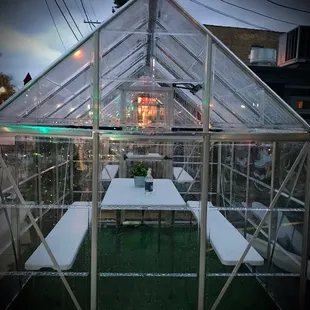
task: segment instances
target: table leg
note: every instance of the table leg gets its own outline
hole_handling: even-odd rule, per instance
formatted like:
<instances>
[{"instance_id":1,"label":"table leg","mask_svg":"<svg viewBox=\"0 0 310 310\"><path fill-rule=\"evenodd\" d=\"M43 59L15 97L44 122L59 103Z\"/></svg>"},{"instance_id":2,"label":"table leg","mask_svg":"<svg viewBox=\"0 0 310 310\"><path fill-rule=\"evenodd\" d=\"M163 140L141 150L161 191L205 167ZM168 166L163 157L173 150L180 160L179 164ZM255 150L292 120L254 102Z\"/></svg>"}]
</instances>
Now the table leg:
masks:
<instances>
[{"instance_id":1,"label":"table leg","mask_svg":"<svg viewBox=\"0 0 310 310\"><path fill-rule=\"evenodd\" d=\"M142 210L142 214L141 225L145 224L144 223L144 218L145 210Z\"/></svg>"},{"instance_id":2,"label":"table leg","mask_svg":"<svg viewBox=\"0 0 310 310\"><path fill-rule=\"evenodd\" d=\"M160 241L161 237L160 239L161 235L161 211L159 211L158 214L158 253L160 253Z\"/></svg>"},{"instance_id":3,"label":"table leg","mask_svg":"<svg viewBox=\"0 0 310 310\"><path fill-rule=\"evenodd\" d=\"M116 223L117 229L121 224L121 212L122 211L118 210L116 212Z\"/></svg>"}]
</instances>

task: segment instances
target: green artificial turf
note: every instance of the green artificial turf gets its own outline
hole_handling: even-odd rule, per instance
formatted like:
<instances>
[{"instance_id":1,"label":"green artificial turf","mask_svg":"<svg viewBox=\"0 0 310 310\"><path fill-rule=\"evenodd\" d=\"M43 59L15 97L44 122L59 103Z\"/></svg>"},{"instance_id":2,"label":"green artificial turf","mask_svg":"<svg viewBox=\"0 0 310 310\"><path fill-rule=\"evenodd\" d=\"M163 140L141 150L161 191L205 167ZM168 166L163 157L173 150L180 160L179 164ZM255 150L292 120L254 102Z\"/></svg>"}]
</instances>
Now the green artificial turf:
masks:
<instances>
[{"instance_id":1,"label":"green artificial turf","mask_svg":"<svg viewBox=\"0 0 310 310\"><path fill-rule=\"evenodd\" d=\"M150 310L161 309L177 310L188 309L197 309L198 279L192 275L198 273L198 233L196 227L162 227L161 229L143 226L139 227L124 227L119 229L106 227L100 227L98 241L98 268L102 276L98 278L98 295L99 309L146 309ZM30 309L34 310L38 309L51 310L61 309L70 310L75 308L59 277L46 276L42 277L32 277L8 310ZM258 309L278 309L270 298L254 277L237 277L233 281L219 308L224 310L235 309ZM90 293L90 277L75 277L69 276L67 279L83 309L89 309ZM87 235L80 250L71 272L90 272L90 239ZM227 278L219 277L208 277L206 281L206 309L209 309L219 293ZM207 271L212 273L229 272L232 270L222 265L212 249L208 255ZM135 277L129 273L151 273L153 276ZM166 273L178 273L184 275L176 277L162 277ZM239 272L248 272L245 266Z\"/></svg>"}]
</instances>

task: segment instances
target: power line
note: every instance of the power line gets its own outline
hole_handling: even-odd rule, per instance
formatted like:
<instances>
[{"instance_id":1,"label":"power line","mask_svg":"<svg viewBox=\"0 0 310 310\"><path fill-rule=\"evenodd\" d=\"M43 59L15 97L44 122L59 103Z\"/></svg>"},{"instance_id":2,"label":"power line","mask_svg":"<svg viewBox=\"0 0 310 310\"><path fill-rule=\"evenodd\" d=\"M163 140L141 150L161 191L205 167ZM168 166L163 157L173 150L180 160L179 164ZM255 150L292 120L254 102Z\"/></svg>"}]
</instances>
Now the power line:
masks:
<instances>
[{"instance_id":1,"label":"power line","mask_svg":"<svg viewBox=\"0 0 310 310\"><path fill-rule=\"evenodd\" d=\"M79 10L82 17L83 20L84 18L84 17L81 9L79 5L78 4L78 0L75 0L76 6L78 7L78 11Z\"/></svg>"},{"instance_id":2,"label":"power line","mask_svg":"<svg viewBox=\"0 0 310 310\"><path fill-rule=\"evenodd\" d=\"M82 7L83 10L85 14L86 18L86 19L89 23L90 29L92 30L93 29L92 26L93 26L90 22L89 18L84 5L83 0L80 0Z\"/></svg>"},{"instance_id":3,"label":"power line","mask_svg":"<svg viewBox=\"0 0 310 310\"><path fill-rule=\"evenodd\" d=\"M297 24L280 19L266 15L262 13L257 12L253 10L246 8L243 7L229 2L224 0L220 0L220 1L232 6L236 7L241 9L258 15L274 20L285 23L293 25L296 25L297 27Z\"/></svg>"},{"instance_id":4,"label":"power line","mask_svg":"<svg viewBox=\"0 0 310 310\"><path fill-rule=\"evenodd\" d=\"M62 0L69 14L75 25L81 36L82 38L83 36L83 35L78 26L68 7L65 1L66 0Z\"/></svg>"},{"instance_id":5,"label":"power line","mask_svg":"<svg viewBox=\"0 0 310 310\"><path fill-rule=\"evenodd\" d=\"M91 8L92 11L94 16L96 19L97 20L98 20L93 6L92 4L92 0L89 0L89 1Z\"/></svg>"},{"instance_id":6,"label":"power line","mask_svg":"<svg viewBox=\"0 0 310 310\"><path fill-rule=\"evenodd\" d=\"M86 23L90 24L92 22L85 22L85 18L83 14L82 10L78 2L78 0L75 0L75 3L81 15L82 19L83 21L84 19L84 23ZM91 30L93 29L89 26Z\"/></svg>"},{"instance_id":7,"label":"power line","mask_svg":"<svg viewBox=\"0 0 310 310\"><path fill-rule=\"evenodd\" d=\"M220 11L202 3L198 1L194 0L190 0L190 1L206 8L209 10L213 11L221 15L223 15L230 18L238 21L245 24L258 28L266 30L270 30L271 29L267 28L254 24L238 18L226 13Z\"/></svg>"},{"instance_id":8,"label":"power line","mask_svg":"<svg viewBox=\"0 0 310 310\"><path fill-rule=\"evenodd\" d=\"M269 2L277 6L292 10L305 13L310 13L310 11L298 9L293 7L288 6L280 4L271 0L267 0L267 2Z\"/></svg>"},{"instance_id":9,"label":"power line","mask_svg":"<svg viewBox=\"0 0 310 310\"><path fill-rule=\"evenodd\" d=\"M71 31L75 37L77 41L79 41L78 37L76 35L67 19L58 3L57 0L54 0L54 1L56 4L62 15L65 20Z\"/></svg>"},{"instance_id":10,"label":"power line","mask_svg":"<svg viewBox=\"0 0 310 310\"><path fill-rule=\"evenodd\" d=\"M66 48L63 41L58 28L53 16L49 6L47 0L45 0L46 5L52 20L55 27L60 40L64 48L65 51L66 49Z\"/></svg>"}]
</instances>

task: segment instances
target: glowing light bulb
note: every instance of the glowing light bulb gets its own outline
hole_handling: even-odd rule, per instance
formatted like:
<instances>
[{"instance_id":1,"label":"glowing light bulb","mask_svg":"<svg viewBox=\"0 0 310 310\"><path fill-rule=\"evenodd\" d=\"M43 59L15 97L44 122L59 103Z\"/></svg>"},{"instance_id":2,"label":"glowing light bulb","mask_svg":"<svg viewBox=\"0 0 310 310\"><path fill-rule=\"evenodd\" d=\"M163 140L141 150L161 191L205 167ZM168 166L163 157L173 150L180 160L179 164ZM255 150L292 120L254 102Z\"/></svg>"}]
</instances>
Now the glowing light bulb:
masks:
<instances>
[{"instance_id":1,"label":"glowing light bulb","mask_svg":"<svg viewBox=\"0 0 310 310\"><path fill-rule=\"evenodd\" d=\"M82 58L83 57L83 53L82 50L78 50L73 54L73 58L78 59Z\"/></svg>"}]
</instances>

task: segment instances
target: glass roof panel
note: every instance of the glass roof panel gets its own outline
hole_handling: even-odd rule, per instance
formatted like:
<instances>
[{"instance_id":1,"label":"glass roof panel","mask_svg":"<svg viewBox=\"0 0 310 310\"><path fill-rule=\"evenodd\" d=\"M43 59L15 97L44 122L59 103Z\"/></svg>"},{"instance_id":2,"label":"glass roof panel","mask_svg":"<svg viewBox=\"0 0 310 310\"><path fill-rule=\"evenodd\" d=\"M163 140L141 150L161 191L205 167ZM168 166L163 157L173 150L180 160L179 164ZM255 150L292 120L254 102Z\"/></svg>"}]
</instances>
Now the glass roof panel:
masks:
<instances>
[{"instance_id":1,"label":"glass roof panel","mask_svg":"<svg viewBox=\"0 0 310 310\"><path fill-rule=\"evenodd\" d=\"M48 116L53 111L58 109L84 85L92 82L91 77L91 68L90 64L92 55L92 41L90 38L88 41L68 55L64 60L59 63L45 74L33 85L19 96L10 104L0 112L0 117L7 117L12 115L16 115L16 119L25 118L30 119L35 123ZM63 118L64 114L60 117Z\"/></svg>"},{"instance_id":2,"label":"glass roof panel","mask_svg":"<svg viewBox=\"0 0 310 310\"><path fill-rule=\"evenodd\" d=\"M245 126L242 119L232 110L227 108L216 100L214 96L212 99L210 113L211 124L215 127L218 127L219 125L218 121L220 121L221 127L222 127L224 123L225 127L229 124L229 126L236 127L234 126L240 127L241 125ZM220 117L220 120L217 118Z\"/></svg>"},{"instance_id":3,"label":"glass roof panel","mask_svg":"<svg viewBox=\"0 0 310 310\"><path fill-rule=\"evenodd\" d=\"M266 92L268 91L243 69L227 56L213 43L212 54L213 52L213 70L214 78L212 91L213 97L217 103L213 108L216 112L219 106L223 106L240 119L240 120L247 128L268 128L290 130L296 130L305 129L305 127L294 114L289 111L290 108L283 102L273 98ZM235 127L231 123L227 127Z\"/></svg>"},{"instance_id":4,"label":"glass roof panel","mask_svg":"<svg viewBox=\"0 0 310 310\"><path fill-rule=\"evenodd\" d=\"M158 18L157 19L157 23L156 32L160 32L165 31L168 33L172 34L186 46L190 50L195 54L199 53L200 51L204 50L205 34L198 30L194 23L194 19L191 21L177 10L175 4L170 1L164 0L166 1L160 1Z\"/></svg>"},{"instance_id":5,"label":"glass roof panel","mask_svg":"<svg viewBox=\"0 0 310 310\"><path fill-rule=\"evenodd\" d=\"M104 34L101 43L100 54L102 58L100 66L100 72L101 76L115 78L118 76L118 72L114 72L117 70L123 70L119 67L128 67L138 59L140 59L146 56L147 35L143 34L126 34L125 38L120 38L122 39L114 41L114 47L104 52L105 44L105 37Z\"/></svg>"},{"instance_id":6,"label":"glass roof panel","mask_svg":"<svg viewBox=\"0 0 310 310\"><path fill-rule=\"evenodd\" d=\"M174 125L180 127L194 127L196 128L201 126L201 125L198 119L183 107L181 103L174 99Z\"/></svg>"},{"instance_id":7,"label":"glass roof panel","mask_svg":"<svg viewBox=\"0 0 310 310\"><path fill-rule=\"evenodd\" d=\"M130 1L127 5L122 8L117 17L112 16L112 20L109 20L107 24L103 23L104 26L101 28L105 31L115 33L126 32L135 31L141 22L146 22L146 25L141 29L146 30L147 28L147 23L149 19L149 0L138 0L136 1Z\"/></svg>"},{"instance_id":8,"label":"glass roof panel","mask_svg":"<svg viewBox=\"0 0 310 310\"><path fill-rule=\"evenodd\" d=\"M68 115L80 107L81 104L85 104L86 99L87 100L89 101L92 93L92 87L87 87L84 91L80 92L79 92L68 99L66 103L61 106L58 110L54 110L52 114L47 117L51 118L61 118L67 115ZM90 105L88 102L88 109L90 109Z\"/></svg>"},{"instance_id":9,"label":"glass roof panel","mask_svg":"<svg viewBox=\"0 0 310 310\"><path fill-rule=\"evenodd\" d=\"M205 52L207 31L191 17L173 0L132 0L98 28L100 39L100 70L101 98L100 108L101 114L100 124L117 122L119 110L118 102L120 91L124 86L147 87L174 87L174 101L166 98L158 100L172 103L174 107L175 124L189 126L201 126L202 104L205 84ZM29 83L21 92L0 106L0 121L7 122L35 123L39 122L56 124L55 120L60 119L71 121L81 120L81 124L91 124L93 80L93 42L91 34L81 46L74 49L48 69L38 78ZM210 114L212 125L223 129L240 128L246 130L258 128L305 131L310 127L292 110L245 67L218 43L214 43L212 49L212 70ZM193 91L191 87L200 85L203 90ZM165 117L161 114L159 122L161 126Z\"/></svg>"},{"instance_id":10,"label":"glass roof panel","mask_svg":"<svg viewBox=\"0 0 310 310\"><path fill-rule=\"evenodd\" d=\"M202 82L204 77L203 75L204 71L203 66L198 59L198 55L191 53L187 50L183 48L179 43L174 36L163 35L158 38L156 42L156 54L159 50L159 59L161 59L161 54L165 54L166 58L170 58L170 66L172 69L178 67L178 70L182 69L182 71L187 73L193 81Z\"/></svg>"}]
</instances>

